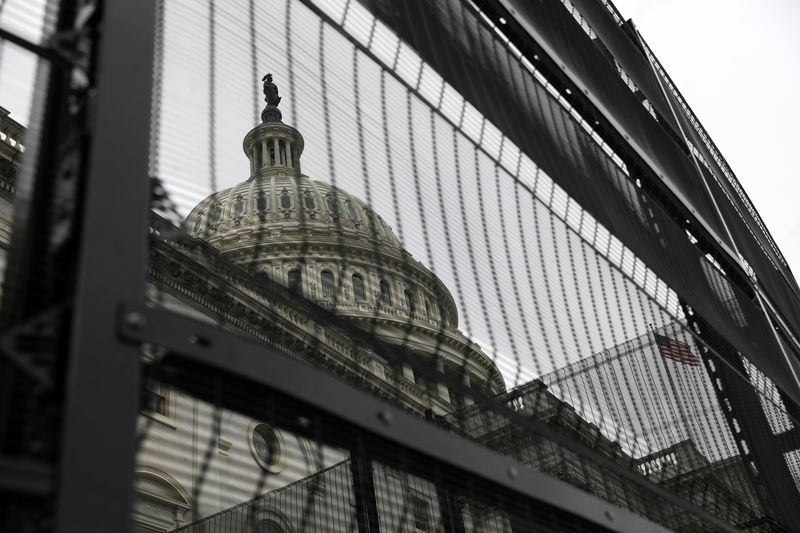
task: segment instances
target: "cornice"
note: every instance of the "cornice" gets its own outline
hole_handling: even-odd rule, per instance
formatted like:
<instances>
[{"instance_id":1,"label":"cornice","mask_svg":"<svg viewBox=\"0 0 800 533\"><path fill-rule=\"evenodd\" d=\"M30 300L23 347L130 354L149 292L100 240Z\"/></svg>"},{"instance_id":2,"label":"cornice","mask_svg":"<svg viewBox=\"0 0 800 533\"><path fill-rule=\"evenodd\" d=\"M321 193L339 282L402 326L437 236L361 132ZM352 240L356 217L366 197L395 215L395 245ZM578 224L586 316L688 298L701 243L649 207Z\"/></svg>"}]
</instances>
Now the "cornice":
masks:
<instances>
[{"instance_id":1,"label":"cornice","mask_svg":"<svg viewBox=\"0 0 800 533\"><path fill-rule=\"evenodd\" d=\"M180 253L170 247L156 244L150 256L164 254L165 262L152 261L148 269L150 278L157 287L216 320L224 327L230 327L278 349L291 357L321 366L330 372L406 410L422 415L427 407L425 400L427 391L385 367L390 379L384 380L373 374L362 362L376 356L356 347L349 339L332 328L319 325L324 331L323 335L315 329L316 323L301 313L289 303L272 300L251 290L249 294L240 291L236 284L220 284L220 277L195 265L195 268L183 268L173 260L181 257ZM224 292L216 290L218 285L226 287Z\"/></svg>"}]
</instances>

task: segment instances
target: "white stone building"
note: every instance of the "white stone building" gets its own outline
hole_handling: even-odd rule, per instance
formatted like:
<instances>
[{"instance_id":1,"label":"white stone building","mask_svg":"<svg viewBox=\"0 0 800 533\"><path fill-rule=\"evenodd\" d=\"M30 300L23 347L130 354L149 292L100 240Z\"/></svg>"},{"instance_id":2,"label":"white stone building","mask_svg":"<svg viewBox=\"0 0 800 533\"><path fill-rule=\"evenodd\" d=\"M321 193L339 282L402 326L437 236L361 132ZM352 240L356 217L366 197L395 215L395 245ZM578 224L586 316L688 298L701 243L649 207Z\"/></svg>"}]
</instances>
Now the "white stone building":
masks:
<instances>
[{"instance_id":1,"label":"white stone building","mask_svg":"<svg viewBox=\"0 0 800 533\"><path fill-rule=\"evenodd\" d=\"M302 174L300 162L305 143L299 131L283 123L277 106L267 106L261 123L244 136L243 150L250 161L250 176L244 182L209 196L194 208L183 223L187 236L154 240L151 252L149 298L151 303L222 325L270 344L292 356L324 368L417 415L450 413L472 401L469 395L454 395L443 382L431 382L408 363L395 364L373 351L358 347L343 331L320 323L304 312L299 295L334 312L388 343L405 347L460 382L492 394L505 391L503 378L491 359L459 331L456 306L450 292L434 274L405 251L389 226L366 203L335 187ZM151 380L146 384L146 407L141 417L134 521L140 531L166 531L231 508L264 493L295 483L347 461L347 452L323 446L248 417L216 407ZM422 487L408 495L414 517L409 524L432 524L436 506L435 491L420 480L403 479L403 483ZM293 531L299 526L290 512L272 507L248 519L253 531ZM282 294L263 290L258 282L266 277L285 287ZM155 219L154 234L173 232L163 221ZM332 498L340 503L343 499L328 490L321 503ZM401 474L385 472L387 487Z\"/></svg>"}]
</instances>

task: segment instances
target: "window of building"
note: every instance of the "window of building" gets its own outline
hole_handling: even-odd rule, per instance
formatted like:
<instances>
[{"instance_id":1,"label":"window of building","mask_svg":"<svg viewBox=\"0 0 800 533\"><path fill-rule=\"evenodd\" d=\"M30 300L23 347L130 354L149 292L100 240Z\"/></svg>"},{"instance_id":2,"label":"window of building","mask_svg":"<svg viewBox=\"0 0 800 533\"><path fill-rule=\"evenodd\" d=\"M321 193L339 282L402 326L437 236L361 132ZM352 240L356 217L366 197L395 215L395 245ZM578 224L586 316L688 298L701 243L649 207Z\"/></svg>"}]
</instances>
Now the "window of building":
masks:
<instances>
[{"instance_id":1,"label":"window of building","mask_svg":"<svg viewBox=\"0 0 800 533\"><path fill-rule=\"evenodd\" d=\"M268 510L258 510L248 522L252 525L242 531L254 533L284 533L292 530L285 519L275 510L270 509Z\"/></svg>"},{"instance_id":2,"label":"window of building","mask_svg":"<svg viewBox=\"0 0 800 533\"><path fill-rule=\"evenodd\" d=\"M355 301L365 301L365 295L363 278L357 274L353 274L352 278L353 292Z\"/></svg>"},{"instance_id":3,"label":"window of building","mask_svg":"<svg viewBox=\"0 0 800 533\"><path fill-rule=\"evenodd\" d=\"M431 532L431 506L429 501L423 497L416 495L411 495L414 526L416 532Z\"/></svg>"},{"instance_id":4,"label":"window of building","mask_svg":"<svg viewBox=\"0 0 800 533\"><path fill-rule=\"evenodd\" d=\"M413 299L411 292L409 290L405 290L404 293L404 301L406 310L410 312L414 312L415 310Z\"/></svg>"},{"instance_id":5,"label":"window of building","mask_svg":"<svg viewBox=\"0 0 800 533\"><path fill-rule=\"evenodd\" d=\"M297 293L301 293L301 274L299 269L294 269L288 272L288 287L290 291Z\"/></svg>"},{"instance_id":6,"label":"window of building","mask_svg":"<svg viewBox=\"0 0 800 533\"><path fill-rule=\"evenodd\" d=\"M132 513L133 531L150 533L172 531L182 523L192 507L190 494L172 476L161 470L152 467L140 466L135 474L134 485L136 490Z\"/></svg>"},{"instance_id":7,"label":"window of building","mask_svg":"<svg viewBox=\"0 0 800 533\"><path fill-rule=\"evenodd\" d=\"M235 202L234 204L233 211L233 216L237 217L242 215L244 207L244 201L242 197L238 197Z\"/></svg>"},{"instance_id":8,"label":"window of building","mask_svg":"<svg viewBox=\"0 0 800 533\"><path fill-rule=\"evenodd\" d=\"M211 211L209 219L210 219L210 224L214 225L218 223L221 219L222 211L221 207L217 206L215 206Z\"/></svg>"},{"instance_id":9,"label":"window of building","mask_svg":"<svg viewBox=\"0 0 800 533\"><path fill-rule=\"evenodd\" d=\"M351 202L347 202L346 205L348 212L348 213L352 219L357 220L358 220L358 216L356 211L354 207Z\"/></svg>"},{"instance_id":10,"label":"window of building","mask_svg":"<svg viewBox=\"0 0 800 533\"><path fill-rule=\"evenodd\" d=\"M425 313L427 316L431 316L430 304L428 298L426 297L424 297L424 305Z\"/></svg>"},{"instance_id":11,"label":"window of building","mask_svg":"<svg viewBox=\"0 0 800 533\"><path fill-rule=\"evenodd\" d=\"M281 207L284 209L290 209L291 207L291 199L289 195L284 193L281 197Z\"/></svg>"},{"instance_id":12,"label":"window of building","mask_svg":"<svg viewBox=\"0 0 800 533\"><path fill-rule=\"evenodd\" d=\"M193 232L194 234L199 233L202 227L203 219L203 217L201 213L197 218L194 225Z\"/></svg>"},{"instance_id":13,"label":"window of building","mask_svg":"<svg viewBox=\"0 0 800 533\"><path fill-rule=\"evenodd\" d=\"M266 197L263 192L260 192L257 198L256 204L257 208L258 211L262 212L266 211L267 207L267 201Z\"/></svg>"},{"instance_id":14,"label":"window of building","mask_svg":"<svg viewBox=\"0 0 800 533\"><path fill-rule=\"evenodd\" d=\"M262 520L256 524L253 530L254 533L284 533L284 529L280 527L279 524L272 520Z\"/></svg>"},{"instance_id":15,"label":"window of building","mask_svg":"<svg viewBox=\"0 0 800 533\"><path fill-rule=\"evenodd\" d=\"M391 298L388 284L384 281L380 281L380 304L386 306L391 306Z\"/></svg>"},{"instance_id":16,"label":"window of building","mask_svg":"<svg viewBox=\"0 0 800 533\"><path fill-rule=\"evenodd\" d=\"M251 450L255 459L262 468L271 472L278 472L282 469L283 461L283 448L281 439L276 431L266 424L258 422L254 422L251 426L250 436Z\"/></svg>"},{"instance_id":17,"label":"window of building","mask_svg":"<svg viewBox=\"0 0 800 533\"><path fill-rule=\"evenodd\" d=\"M328 209L333 215L334 216L338 216L338 205L334 197L330 195L326 196L326 202Z\"/></svg>"},{"instance_id":18,"label":"window of building","mask_svg":"<svg viewBox=\"0 0 800 533\"><path fill-rule=\"evenodd\" d=\"M146 411L165 416L167 415L167 401L165 389L159 381L149 376L145 379L144 396L143 406Z\"/></svg>"},{"instance_id":19,"label":"window of building","mask_svg":"<svg viewBox=\"0 0 800 533\"><path fill-rule=\"evenodd\" d=\"M304 199L305 207L308 209L313 209L315 208L315 204L314 199L310 192L306 192Z\"/></svg>"},{"instance_id":20,"label":"window of building","mask_svg":"<svg viewBox=\"0 0 800 533\"><path fill-rule=\"evenodd\" d=\"M271 466L276 460L278 451L277 448L277 442L272 435L272 432L262 424L259 424L256 428L253 434L253 442L257 457L264 463Z\"/></svg>"},{"instance_id":21,"label":"window of building","mask_svg":"<svg viewBox=\"0 0 800 533\"><path fill-rule=\"evenodd\" d=\"M335 297L335 292L334 277L331 272L326 270L321 272L322 292L322 297L331 299Z\"/></svg>"}]
</instances>

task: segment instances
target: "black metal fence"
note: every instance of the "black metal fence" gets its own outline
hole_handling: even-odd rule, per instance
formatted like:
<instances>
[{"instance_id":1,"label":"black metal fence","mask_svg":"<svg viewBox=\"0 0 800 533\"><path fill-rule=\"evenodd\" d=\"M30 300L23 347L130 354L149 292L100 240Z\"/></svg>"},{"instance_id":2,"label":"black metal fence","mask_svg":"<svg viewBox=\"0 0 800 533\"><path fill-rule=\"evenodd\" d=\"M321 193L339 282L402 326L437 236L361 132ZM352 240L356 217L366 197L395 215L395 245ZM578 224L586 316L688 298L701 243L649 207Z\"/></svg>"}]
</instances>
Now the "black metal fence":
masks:
<instances>
[{"instance_id":1,"label":"black metal fence","mask_svg":"<svg viewBox=\"0 0 800 533\"><path fill-rule=\"evenodd\" d=\"M3 134L3 187L0 236L8 261L3 288L1 439L4 477L3 521L12 529L179 531L496 531L791 530L797 527L800 289L732 172L638 32L606 2L416 2L292 0L277 2L43 2L40 9L10 0L0 5L0 81L14 76L31 97L30 114Z\"/></svg>"}]
</instances>

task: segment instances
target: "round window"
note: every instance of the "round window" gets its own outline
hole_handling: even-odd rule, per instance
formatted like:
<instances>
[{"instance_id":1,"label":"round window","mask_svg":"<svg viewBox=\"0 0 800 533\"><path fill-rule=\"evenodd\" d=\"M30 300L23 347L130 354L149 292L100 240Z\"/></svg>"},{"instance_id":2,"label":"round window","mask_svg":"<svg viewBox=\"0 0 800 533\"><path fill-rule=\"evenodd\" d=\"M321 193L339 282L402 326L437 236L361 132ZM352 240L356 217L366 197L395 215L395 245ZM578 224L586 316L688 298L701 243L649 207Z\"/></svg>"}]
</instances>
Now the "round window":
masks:
<instances>
[{"instance_id":1,"label":"round window","mask_svg":"<svg viewBox=\"0 0 800 533\"><path fill-rule=\"evenodd\" d=\"M255 422L251 426L251 432L250 436L251 450L254 457L261 467L271 472L280 472L283 467L283 450L282 441L278 433L266 424Z\"/></svg>"}]
</instances>

